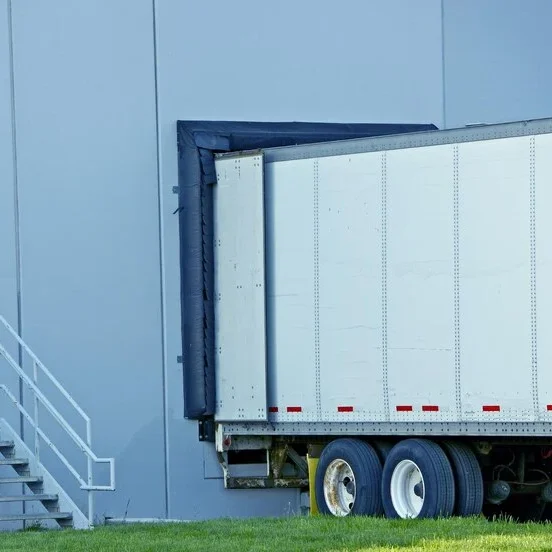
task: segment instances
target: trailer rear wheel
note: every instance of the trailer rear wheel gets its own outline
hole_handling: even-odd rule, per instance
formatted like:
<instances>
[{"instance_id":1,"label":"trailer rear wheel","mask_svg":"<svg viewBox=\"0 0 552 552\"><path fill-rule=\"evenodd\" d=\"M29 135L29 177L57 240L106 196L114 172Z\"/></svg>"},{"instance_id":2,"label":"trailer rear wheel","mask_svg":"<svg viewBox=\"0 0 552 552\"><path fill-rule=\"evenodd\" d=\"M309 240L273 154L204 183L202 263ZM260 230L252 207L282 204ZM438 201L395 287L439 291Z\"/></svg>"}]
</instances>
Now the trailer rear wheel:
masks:
<instances>
[{"instance_id":1,"label":"trailer rear wheel","mask_svg":"<svg viewBox=\"0 0 552 552\"><path fill-rule=\"evenodd\" d=\"M385 513L389 518L422 518L449 517L453 513L455 498L455 489L453 472L449 461L443 450L434 442L423 439L407 439L400 442L392 449L387 458L383 469L382 486L382 496Z\"/></svg>"},{"instance_id":2,"label":"trailer rear wheel","mask_svg":"<svg viewBox=\"0 0 552 552\"><path fill-rule=\"evenodd\" d=\"M483 506L484 494L484 485L480 466L474 453L468 445L447 441L442 445L452 465L455 481L456 498L454 514L460 516L476 516L481 514Z\"/></svg>"},{"instance_id":3,"label":"trailer rear wheel","mask_svg":"<svg viewBox=\"0 0 552 552\"><path fill-rule=\"evenodd\" d=\"M322 452L317 467L315 479L316 501L320 513L333 515L339 517L350 515L381 515L383 511L380 490L381 486L382 468L381 463L375 450L369 444L357 439L344 438L333 441L326 446Z\"/></svg>"}]
</instances>

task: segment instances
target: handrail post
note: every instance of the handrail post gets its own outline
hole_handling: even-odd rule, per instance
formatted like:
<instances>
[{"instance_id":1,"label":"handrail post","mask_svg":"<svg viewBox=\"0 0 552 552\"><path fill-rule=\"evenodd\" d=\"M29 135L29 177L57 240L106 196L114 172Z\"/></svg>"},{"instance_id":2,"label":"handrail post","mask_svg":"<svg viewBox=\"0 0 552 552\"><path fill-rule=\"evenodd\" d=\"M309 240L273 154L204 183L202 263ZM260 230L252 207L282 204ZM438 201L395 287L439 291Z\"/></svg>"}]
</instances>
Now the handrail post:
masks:
<instances>
[{"instance_id":1,"label":"handrail post","mask_svg":"<svg viewBox=\"0 0 552 552\"><path fill-rule=\"evenodd\" d=\"M39 400L36 393L33 392L34 402L34 441L35 455L38 462L40 462L40 447L38 430L39 428ZM38 387L38 366L36 360L33 360L33 379L36 387Z\"/></svg>"},{"instance_id":2,"label":"handrail post","mask_svg":"<svg viewBox=\"0 0 552 552\"><path fill-rule=\"evenodd\" d=\"M87 491L88 497L88 520L90 527L94 527L94 491L90 490Z\"/></svg>"}]
</instances>

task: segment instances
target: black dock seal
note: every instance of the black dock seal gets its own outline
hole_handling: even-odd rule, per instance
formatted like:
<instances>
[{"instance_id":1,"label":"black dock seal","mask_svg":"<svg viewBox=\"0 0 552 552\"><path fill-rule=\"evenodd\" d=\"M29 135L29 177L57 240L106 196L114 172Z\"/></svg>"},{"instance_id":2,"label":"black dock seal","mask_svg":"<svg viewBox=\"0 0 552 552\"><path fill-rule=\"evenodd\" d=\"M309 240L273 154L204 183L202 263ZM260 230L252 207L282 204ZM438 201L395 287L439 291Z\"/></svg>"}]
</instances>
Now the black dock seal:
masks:
<instances>
[{"instance_id":1,"label":"black dock seal","mask_svg":"<svg viewBox=\"0 0 552 552\"><path fill-rule=\"evenodd\" d=\"M214 287L212 186L216 181L214 153L248 150L394 134L433 130L438 128L431 124L361 124L229 122L203 121L177 121L177 133L179 180L177 188L180 244L182 350L184 397L184 417L191 419L204 419L215 414L215 404L214 304L213 300Z\"/></svg>"}]
</instances>

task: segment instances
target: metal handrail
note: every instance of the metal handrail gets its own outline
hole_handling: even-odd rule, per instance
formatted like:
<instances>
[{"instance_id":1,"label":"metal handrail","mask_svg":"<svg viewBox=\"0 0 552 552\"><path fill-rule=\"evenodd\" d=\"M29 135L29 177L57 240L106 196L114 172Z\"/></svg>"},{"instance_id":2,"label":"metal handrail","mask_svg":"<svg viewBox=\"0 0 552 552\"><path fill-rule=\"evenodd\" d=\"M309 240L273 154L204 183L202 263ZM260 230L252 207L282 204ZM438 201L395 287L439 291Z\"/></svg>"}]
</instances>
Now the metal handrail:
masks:
<instances>
[{"instance_id":1,"label":"metal handrail","mask_svg":"<svg viewBox=\"0 0 552 552\"><path fill-rule=\"evenodd\" d=\"M0 343L0 353L23 381L32 390L34 397L34 418L30 414L5 385L0 385L0 389L4 392L35 430L35 453L36 459L40 464L40 457L39 436L46 443L68 469L80 484L80 488L88 492L88 517L90 525L93 525L94 505L94 498L93 491L115 491L115 458L100 458L91 450L91 423L90 418L34 353L5 319L0 314L0 322L30 357L33 362L33 380L27 374ZM87 477L86 482L83 478L54 444L44 433L39 424L38 415L38 403L43 405L87 457ZM38 370L39 368L74 408L86 423L86 443L46 397L38 387ZM93 463L107 463L110 467L110 485L93 485Z\"/></svg>"},{"instance_id":2,"label":"metal handrail","mask_svg":"<svg viewBox=\"0 0 552 552\"><path fill-rule=\"evenodd\" d=\"M16 340L20 346L24 349L33 361L42 371L81 416L85 421L87 425L87 430L90 423L90 418L55 377L45 366L19 335L5 319L4 317L0 315L0 322Z\"/></svg>"},{"instance_id":3,"label":"metal handrail","mask_svg":"<svg viewBox=\"0 0 552 552\"><path fill-rule=\"evenodd\" d=\"M38 433L74 476L81 485L81 488L87 484L82 477L53 443L44 433L40 428L35 428ZM0 384L0 390L2 390L14 404L18 410L22 413L25 418L30 424L34 426L34 420L24 407L4 384Z\"/></svg>"}]
</instances>

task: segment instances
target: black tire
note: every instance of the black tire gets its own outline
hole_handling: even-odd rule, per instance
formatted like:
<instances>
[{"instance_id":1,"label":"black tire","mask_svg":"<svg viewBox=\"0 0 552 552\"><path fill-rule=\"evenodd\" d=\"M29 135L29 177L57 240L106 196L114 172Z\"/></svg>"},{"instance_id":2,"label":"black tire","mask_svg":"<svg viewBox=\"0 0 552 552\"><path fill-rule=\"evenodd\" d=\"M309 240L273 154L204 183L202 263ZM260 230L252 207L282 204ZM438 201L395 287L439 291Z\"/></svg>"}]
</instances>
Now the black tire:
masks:
<instances>
[{"instance_id":1,"label":"black tire","mask_svg":"<svg viewBox=\"0 0 552 552\"><path fill-rule=\"evenodd\" d=\"M318 463L315 478L315 490L318 509L321 514L334 515L362 515L371 516L382 515L383 511L380 488L381 488L382 466L375 450L369 444L357 439L343 438L332 441L323 450ZM328 486L328 499L325 492L325 484L326 472L329 476L333 472L327 470L331 466L338 466L340 460L345 462L349 465L354 477L352 489L354 490L354 501L350 503L348 512L337 514L336 509L337 493ZM345 478L340 484L347 485L351 482ZM334 502L330 503L333 496Z\"/></svg>"},{"instance_id":2,"label":"black tire","mask_svg":"<svg viewBox=\"0 0 552 552\"><path fill-rule=\"evenodd\" d=\"M468 516L479 516L482 512L484 497L484 484L480 466L474 453L468 445L450 441L442 443L442 447L449 459L452 466L455 482L456 498L455 502L454 515L467 517Z\"/></svg>"},{"instance_id":3,"label":"black tire","mask_svg":"<svg viewBox=\"0 0 552 552\"><path fill-rule=\"evenodd\" d=\"M388 456L383 469L382 486L382 500L385 513L388 518L394 518L407 517L399 514L395 508L391 494L391 480L397 466L404 460L408 460L417 466L423 478L423 502L420 510L416 515L412 513L411 517L422 518L448 517L453 514L455 501L455 488L453 472L449 461L443 450L434 442L423 439L406 439L394 446ZM413 492L420 492L419 489Z\"/></svg>"},{"instance_id":4,"label":"black tire","mask_svg":"<svg viewBox=\"0 0 552 552\"><path fill-rule=\"evenodd\" d=\"M393 443L389 441L378 441L380 440L372 442L372 444L378 454L380 461L384 464L390 451L391 451L393 447Z\"/></svg>"}]
</instances>

